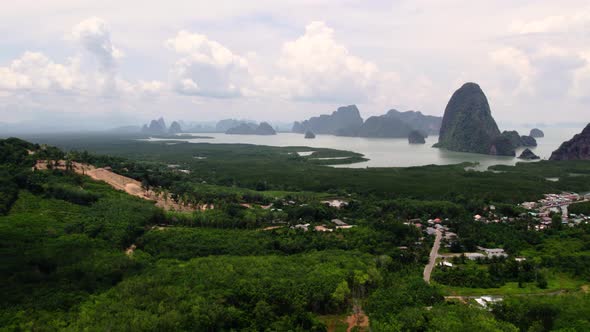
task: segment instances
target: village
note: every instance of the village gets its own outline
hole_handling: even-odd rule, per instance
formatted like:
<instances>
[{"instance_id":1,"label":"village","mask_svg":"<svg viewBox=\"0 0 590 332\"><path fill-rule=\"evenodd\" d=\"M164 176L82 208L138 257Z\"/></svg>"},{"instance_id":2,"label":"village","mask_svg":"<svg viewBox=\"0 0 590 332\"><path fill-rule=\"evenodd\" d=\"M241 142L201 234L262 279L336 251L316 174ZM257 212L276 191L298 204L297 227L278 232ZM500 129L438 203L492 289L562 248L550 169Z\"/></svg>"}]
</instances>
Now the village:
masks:
<instances>
[{"instance_id":1,"label":"village","mask_svg":"<svg viewBox=\"0 0 590 332\"><path fill-rule=\"evenodd\" d=\"M523 202L520 206L527 210L529 215L536 221L540 223L534 227L537 230L543 230L551 227L552 221L552 214L561 214L562 224L572 227L581 223L588 223L590 217L582 214L579 215L568 213L568 207L570 204L590 201L590 193L581 194L564 192L560 194L546 194L544 198L536 202Z\"/></svg>"}]
</instances>

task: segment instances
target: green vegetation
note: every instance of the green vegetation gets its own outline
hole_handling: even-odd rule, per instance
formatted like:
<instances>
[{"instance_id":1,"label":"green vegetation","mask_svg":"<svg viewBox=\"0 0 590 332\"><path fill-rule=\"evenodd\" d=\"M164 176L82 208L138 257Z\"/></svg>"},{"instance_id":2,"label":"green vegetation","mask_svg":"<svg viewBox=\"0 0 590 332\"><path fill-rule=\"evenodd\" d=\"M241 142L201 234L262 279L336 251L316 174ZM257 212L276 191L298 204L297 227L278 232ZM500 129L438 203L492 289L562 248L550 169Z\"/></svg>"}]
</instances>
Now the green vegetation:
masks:
<instances>
[{"instance_id":1,"label":"green vegetation","mask_svg":"<svg viewBox=\"0 0 590 332\"><path fill-rule=\"evenodd\" d=\"M522 331L586 331L590 329L590 323L587 318L590 314L590 295L581 293L571 295L569 294L564 295L541 297L542 296L530 297L519 297L509 298L493 307L492 313L499 319L512 323Z\"/></svg>"},{"instance_id":2,"label":"green vegetation","mask_svg":"<svg viewBox=\"0 0 590 332\"><path fill-rule=\"evenodd\" d=\"M77 331L81 330L164 331L306 331L347 330L346 317L361 308L368 316L371 331L543 331L551 329L587 330L589 301L583 292L590 279L590 226L557 227L541 232L534 231L535 222L514 204L560 190L590 190L590 164L581 162L543 162L498 168L502 173L466 171L464 165L377 169L342 169L323 166L326 157L348 157L347 163L362 156L344 151L300 147L278 148L259 146L145 142L124 138L49 138L69 152L16 139L0 140L0 292L0 330ZM36 159L77 161L112 167L115 172L141 181L143 186L178 202L210 207L192 212L162 211L151 202L131 196L68 170L32 171ZM445 250L458 253L476 250L477 246L505 248L511 258L473 262L457 257L455 269L435 268L433 285L426 284L421 277L433 239L407 220L417 218L425 225L427 219L441 218L458 236ZM492 307L491 311L443 298L447 295L518 295ZM473 221L473 214L486 214L491 203L499 217L514 218L510 223L487 223ZM331 207L321 201L340 198L348 203L340 208ZM353 226L347 229L336 229L335 217ZM518 263L511 257L524 255L528 260ZM300 157L296 152L313 151L312 156ZM293 226L309 223L308 232ZM545 181L545 177L560 177L558 182ZM332 231L313 231L319 225Z\"/></svg>"},{"instance_id":3,"label":"green vegetation","mask_svg":"<svg viewBox=\"0 0 590 332\"><path fill-rule=\"evenodd\" d=\"M234 329L265 330L283 331L293 329L309 331L323 331L323 325L308 312L323 313L337 312L347 305L347 297L338 294L339 284L349 285L357 292L365 291L374 285L380 276L368 257L348 252L323 252L319 253L283 257L271 256L249 257L231 257L221 256L195 259L185 262L162 260L141 275L127 279L109 291L93 299L82 307L75 329L95 328L99 330L107 330L114 328L131 331L144 330L183 330L202 331Z\"/></svg>"},{"instance_id":4,"label":"green vegetation","mask_svg":"<svg viewBox=\"0 0 590 332\"><path fill-rule=\"evenodd\" d=\"M422 200L441 200L474 206L487 202L519 203L539 199L546 193L568 190L583 192L590 188L590 164L585 161L520 163L516 166L497 166L492 169L502 173L490 172L466 171L466 165L426 166L422 167L354 169L325 167L320 164L334 164L335 160L313 160L320 157L361 157L353 152L301 147L273 147L238 144L180 143L171 145L161 142L131 140L127 137L97 137L75 138L66 136L36 138L69 150L88 151L92 153L119 157L98 157L80 154L76 159L88 161L99 166L108 165L121 174L141 180L145 178L151 185L169 188L174 192L187 192L187 185L204 182L221 186L245 188L260 191L276 190L294 192L304 191L342 195L355 194L385 198L406 198ZM172 171L167 167L172 163L182 169L190 170L190 175ZM298 151L316 151L315 155L302 157L297 155ZM558 182L546 181L551 177L559 178ZM131 159L135 162L125 161L122 157ZM352 161L345 160L339 162L348 164Z\"/></svg>"},{"instance_id":5,"label":"green vegetation","mask_svg":"<svg viewBox=\"0 0 590 332\"><path fill-rule=\"evenodd\" d=\"M569 212L575 214L579 214L590 215L590 202L582 202L584 203L579 203L570 205L569 208Z\"/></svg>"}]
</instances>

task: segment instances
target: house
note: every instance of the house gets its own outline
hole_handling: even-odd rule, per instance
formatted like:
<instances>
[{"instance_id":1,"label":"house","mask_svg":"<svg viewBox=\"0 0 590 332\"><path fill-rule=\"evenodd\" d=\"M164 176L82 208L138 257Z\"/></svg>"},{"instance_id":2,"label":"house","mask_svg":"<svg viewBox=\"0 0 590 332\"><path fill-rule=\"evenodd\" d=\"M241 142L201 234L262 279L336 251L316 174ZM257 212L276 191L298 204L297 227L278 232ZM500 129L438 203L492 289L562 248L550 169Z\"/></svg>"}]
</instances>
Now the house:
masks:
<instances>
[{"instance_id":1,"label":"house","mask_svg":"<svg viewBox=\"0 0 590 332\"><path fill-rule=\"evenodd\" d=\"M314 229L315 231L324 232L331 232L334 230L329 228L328 228L323 225L318 225L320 226L315 226Z\"/></svg>"},{"instance_id":2,"label":"house","mask_svg":"<svg viewBox=\"0 0 590 332\"><path fill-rule=\"evenodd\" d=\"M457 234L453 232L445 232L444 237L445 240L451 240L457 238Z\"/></svg>"},{"instance_id":3,"label":"house","mask_svg":"<svg viewBox=\"0 0 590 332\"><path fill-rule=\"evenodd\" d=\"M524 257L517 257L516 256L515 261L520 262L526 261L526 258Z\"/></svg>"},{"instance_id":4,"label":"house","mask_svg":"<svg viewBox=\"0 0 590 332\"><path fill-rule=\"evenodd\" d=\"M339 219L332 219L331 222L338 226L347 226L348 224L343 221Z\"/></svg>"},{"instance_id":5,"label":"house","mask_svg":"<svg viewBox=\"0 0 590 332\"><path fill-rule=\"evenodd\" d=\"M453 264L447 261L442 261L438 264L441 266L449 267L453 267Z\"/></svg>"},{"instance_id":6,"label":"house","mask_svg":"<svg viewBox=\"0 0 590 332\"><path fill-rule=\"evenodd\" d=\"M336 229L349 229L354 227L354 225L345 225L341 226L336 226Z\"/></svg>"},{"instance_id":7,"label":"house","mask_svg":"<svg viewBox=\"0 0 590 332\"><path fill-rule=\"evenodd\" d=\"M503 300L500 298L494 298L490 296L483 296L481 297L473 299L480 305L484 308L488 308L489 305Z\"/></svg>"},{"instance_id":8,"label":"house","mask_svg":"<svg viewBox=\"0 0 590 332\"><path fill-rule=\"evenodd\" d=\"M333 200L322 201L321 203L326 204L331 207L337 208L338 209L343 207L348 206L348 202L340 200L335 199Z\"/></svg>"},{"instance_id":9,"label":"house","mask_svg":"<svg viewBox=\"0 0 590 332\"><path fill-rule=\"evenodd\" d=\"M310 226L309 222L308 224L298 224L293 227L295 229L301 229L305 231L308 231L308 227Z\"/></svg>"},{"instance_id":10,"label":"house","mask_svg":"<svg viewBox=\"0 0 590 332\"><path fill-rule=\"evenodd\" d=\"M426 229L426 233L429 235L433 235L436 234L436 229L432 227L427 227Z\"/></svg>"},{"instance_id":11,"label":"house","mask_svg":"<svg viewBox=\"0 0 590 332\"><path fill-rule=\"evenodd\" d=\"M488 257L505 257L509 256L505 253L504 249L498 248L496 248L490 249L486 248L479 247L477 248L485 252Z\"/></svg>"},{"instance_id":12,"label":"house","mask_svg":"<svg viewBox=\"0 0 590 332\"><path fill-rule=\"evenodd\" d=\"M484 254L480 253L464 253L465 257L471 260L484 259L486 256Z\"/></svg>"}]
</instances>

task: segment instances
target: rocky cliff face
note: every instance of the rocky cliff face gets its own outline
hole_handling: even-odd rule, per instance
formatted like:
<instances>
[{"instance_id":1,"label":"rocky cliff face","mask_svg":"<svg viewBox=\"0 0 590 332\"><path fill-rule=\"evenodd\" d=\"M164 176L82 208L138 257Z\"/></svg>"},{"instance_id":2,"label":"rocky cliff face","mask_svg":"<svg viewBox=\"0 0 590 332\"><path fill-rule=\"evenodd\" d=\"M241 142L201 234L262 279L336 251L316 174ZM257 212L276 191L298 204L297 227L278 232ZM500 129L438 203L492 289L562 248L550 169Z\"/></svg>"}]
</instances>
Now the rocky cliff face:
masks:
<instances>
[{"instance_id":1,"label":"rocky cliff face","mask_svg":"<svg viewBox=\"0 0 590 332\"><path fill-rule=\"evenodd\" d=\"M535 147L537 146L537 142L536 139L531 136L528 136L525 135L521 136L521 146L528 147Z\"/></svg>"},{"instance_id":2,"label":"rocky cliff face","mask_svg":"<svg viewBox=\"0 0 590 332\"><path fill-rule=\"evenodd\" d=\"M408 136L408 142L411 144L425 144L425 138L424 134L417 130L412 130Z\"/></svg>"},{"instance_id":3,"label":"rocky cliff face","mask_svg":"<svg viewBox=\"0 0 590 332\"><path fill-rule=\"evenodd\" d=\"M436 135L439 133L442 122L442 117L435 116L425 115L418 111L410 111L402 112L392 109L384 117L396 118L406 123L410 127L422 133L427 134Z\"/></svg>"},{"instance_id":4,"label":"rocky cliff face","mask_svg":"<svg viewBox=\"0 0 590 332\"><path fill-rule=\"evenodd\" d=\"M501 135L509 140L511 144L512 144L514 148L521 146L522 143L520 134L516 131L503 131Z\"/></svg>"},{"instance_id":5,"label":"rocky cliff face","mask_svg":"<svg viewBox=\"0 0 590 332\"><path fill-rule=\"evenodd\" d=\"M275 131L270 124L266 123L267 122L263 122L258 125L243 123L235 127L231 128L226 131L226 134L231 135L276 135Z\"/></svg>"},{"instance_id":6,"label":"rocky cliff face","mask_svg":"<svg viewBox=\"0 0 590 332\"><path fill-rule=\"evenodd\" d=\"M518 158L520 159L527 160L533 160L540 159L540 157L534 154L531 150L527 148L527 149L524 150Z\"/></svg>"},{"instance_id":7,"label":"rocky cliff face","mask_svg":"<svg viewBox=\"0 0 590 332\"><path fill-rule=\"evenodd\" d=\"M458 90L453 94L445 110L439 136L439 142L434 146L454 151L486 154L515 156L515 153L511 140L501 134L495 121L492 116L486 96L478 85L474 83L466 83Z\"/></svg>"},{"instance_id":8,"label":"rocky cliff face","mask_svg":"<svg viewBox=\"0 0 590 332\"><path fill-rule=\"evenodd\" d=\"M163 118L159 118L158 120L151 120L150 124L149 125L145 125L143 126L141 131L144 133L151 134L166 134L167 132L167 128L165 122Z\"/></svg>"},{"instance_id":9,"label":"rocky cliff face","mask_svg":"<svg viewBox=\"0 0 590 332\"><path fill-rule=\"evenodd\" d=\"M375 116L368 118L364 123L355 104L350 106L341 107L335 112L330 115L323 115L311 118L302 122L296 122L293 124L292 131L298 133L304 133L308 131L321 134L331 134L340 136L361 137L402 138L407 138L409 134L412 130L417 130L425 134L438 134L442 120L441 117L424 115L420 112L412 111L400 112L393 109L386 114L379 116Z\"/></svg>"},{"instance_id":10,"label":"rocky cliff face","mask_svg":"<svg viewBox=\"0 0 590 332\"><path fill-rule=\"evenodd\" d=\"M228 119L224 119L217 122L215 127L215 131L220 132L225 132L230 129L237 127L243 124L250 125L254 125L255 127L255 123L251 121L244 120Z\"/></svg>"},{"instance_id":11,"label":"rocky cliff face","mask_svg":"<svg viewBox=\"0 0 590 332\"><path fill-rule=\"evenodd\" d=\"M537 128L532 128L529 135L530 136L534 138L540 138L544 137L544 132Z\"/></svg>"},{"instance_id":12,"label":"rocky cliff face","mask_svg":"<svg viewBox=\"0 0 590 332\"><path fill-rule=\"evenodd\" d=\"M318 117L313 117L300 123L301 122L295 122L292 130L293 132L302 133L309 130L317 134L335 134L340 131L350 128L357 128L364 122L360 116L360 113L356 105L348 105L350 106L340 107L330 115L322 115Z\"/></svg>"},{"instance_id":13,"label":"rocky cliff face","mask_svg":"<svg viewBox=\"0 0 590 332\"><path fill-rule=\"evenodd\" d=\"M503 136L510 140L510 141L514 148L521 147L534 147L538 146L536 141L533 137L529 136L520 136L520 134L516 131L504 131L503 130L502 135Z\"/></svg>"},{"instance_id":14,"label":"rocky cliff face","mask_svg":"<svg viewBox=\"0 0 590 332\"><path fill-rule=\"evenodd\" d=\"M347 128L338 131L336 134L340 136L372 137L385 138L406 138L413 129L408 124L397 118L383 115L384 116L376 116L370 117L363 123L360 126Z\"/></svg>"},{"instance_id":15,"label":"rocky cliff face","mask_svg":"<svg viewBox=\"0 0 590 332\"><path fill-rule=\"evenodd\" d=\"M258 135L276 135L276 132L270 124L266 122L261 122L255 130L255 134Z\"/></svg>"},{"instance_id":16,"label":"rocky cliff face","mask_svg":"<svg viewBox=\"0 0 590 332\"><path fill-rule=\"evenodd\" d=\"M555 151L551 154L550 160L590 160L590 122L580 134L576 134L571 140L565 142Z\"/></svg>"},{"instance_id":17,"label":"rocky cliff face","mask_svg":"<svg viewBox=\"0 0 590 332\"><path fill-rule=\"evenodd\" d=\"M179 122L175 121L173 121L168 130L169 133L171 134L182 133L182 128Z\"/></svg>"}]
</instances>

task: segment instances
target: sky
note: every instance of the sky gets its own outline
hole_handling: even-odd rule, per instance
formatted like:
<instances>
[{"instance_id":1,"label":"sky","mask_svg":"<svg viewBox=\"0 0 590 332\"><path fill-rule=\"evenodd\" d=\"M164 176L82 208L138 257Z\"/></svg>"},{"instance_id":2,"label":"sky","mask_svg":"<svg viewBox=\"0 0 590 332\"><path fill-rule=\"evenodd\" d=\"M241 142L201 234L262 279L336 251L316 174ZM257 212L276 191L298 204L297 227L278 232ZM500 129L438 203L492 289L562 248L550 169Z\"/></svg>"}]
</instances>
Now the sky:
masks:
<instances>
[{"instance_id":1,"label":"sky","mask_svg":"<svg viewBox=\"0 0 590 332\"><path fill-rule=\"evenodd\" d=\"M510 124L588 122L590 116L590 2L574 0L392 0L258 0L254 1L50 0L20 0L3 3L0 19L0 123L31 123L56 128L69 125L87 128L140 124L162 115L168 120L205 121L233 118L286 122L332 112L340 105L357 104L363 117L384 114L388 109L415 110L441 117L451 94L465 82L478 82L487 96L497 122Z\"/></svg>"}]
</instances>

